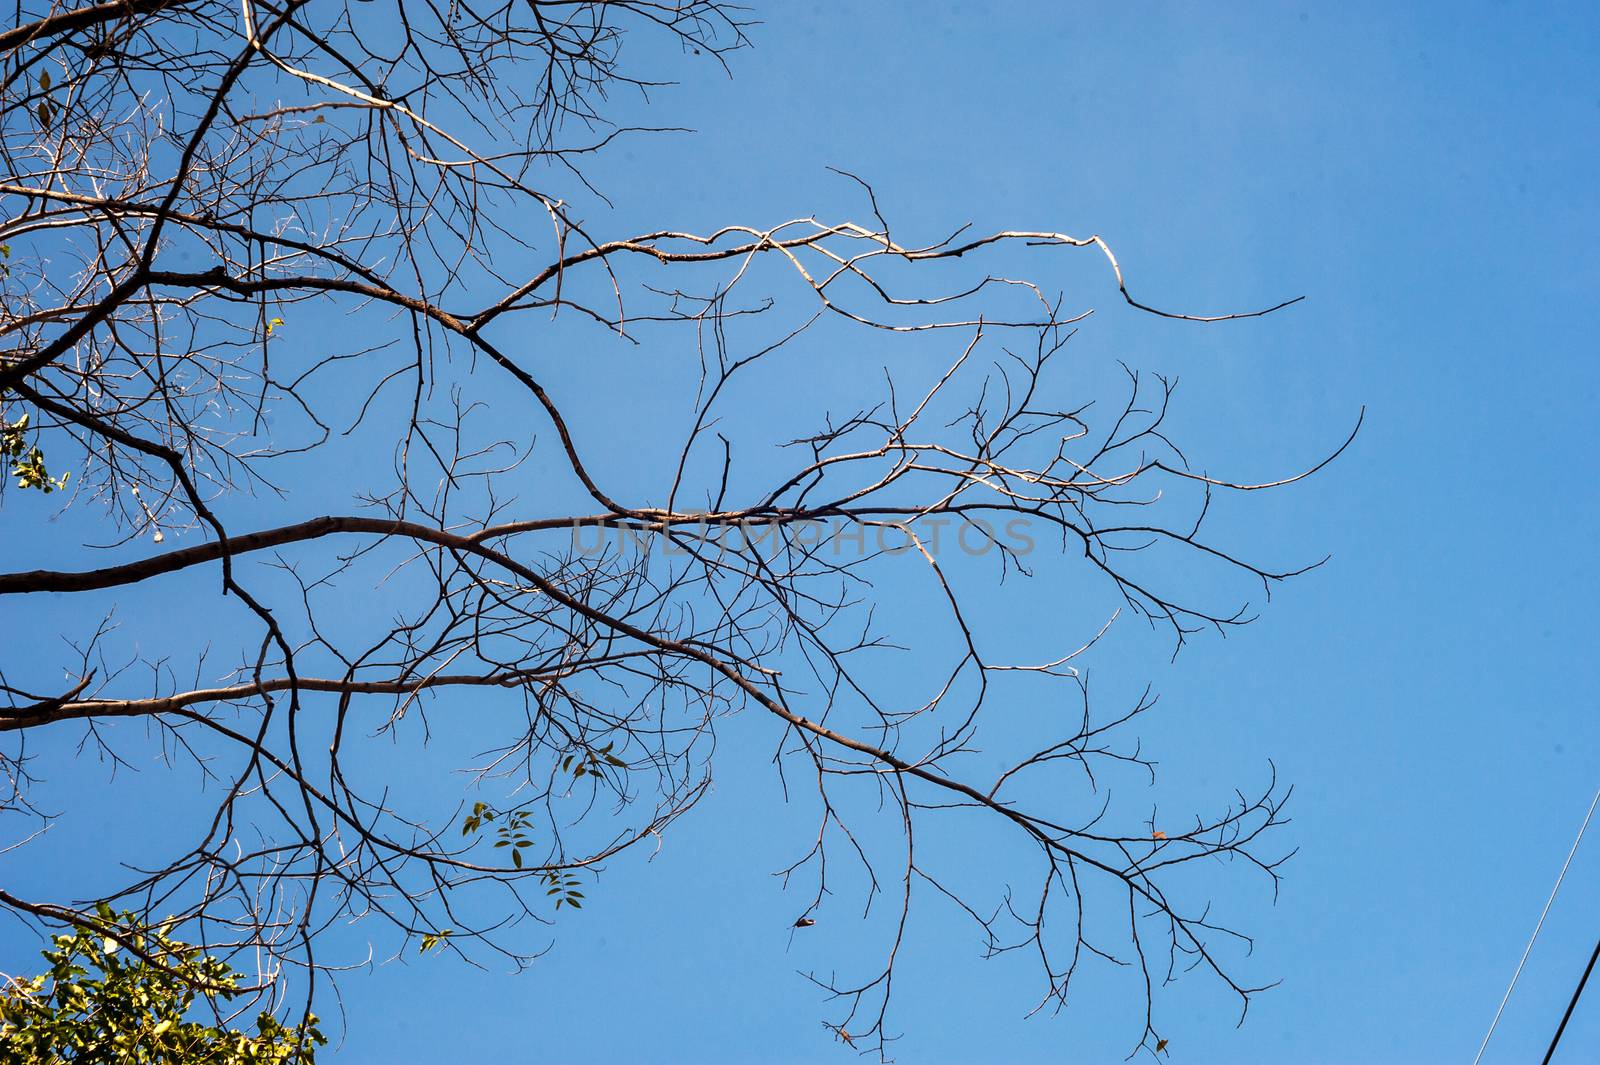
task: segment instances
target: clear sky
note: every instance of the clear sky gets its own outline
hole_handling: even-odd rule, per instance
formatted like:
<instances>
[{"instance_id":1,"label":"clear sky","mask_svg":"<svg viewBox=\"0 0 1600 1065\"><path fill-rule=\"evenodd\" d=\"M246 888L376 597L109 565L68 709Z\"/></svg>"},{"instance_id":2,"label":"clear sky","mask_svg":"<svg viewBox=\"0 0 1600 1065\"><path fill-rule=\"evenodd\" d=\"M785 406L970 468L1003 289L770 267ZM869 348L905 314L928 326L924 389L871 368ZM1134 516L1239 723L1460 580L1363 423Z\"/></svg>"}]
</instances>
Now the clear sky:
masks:
<instances>
[{"instance_id":1,"label":"clear sky","mask_svg":"<svg viewBox=\"0 0 1600 1065\"><path fill-rule=\"evenodd\" d=\"M613 101L619 123L694 126L697 134L631 142L586 171L617 202L599 234L861 213L860 197L828 165L868 177L898 232L933 239L959 224L1103 234L1140 297L1181 310L1233 310L1304 294L1306 301L1268 319L1207 327L1159 321L1125 308L1094 264L1018 259L1096 314L1084 327L1073 357L1181 375L1183 443L1228 475L1263 480L1316 460L1367 410L1357 443L1320 477L1283 493L1234 505L1221 526L1287 562L1333 554L1329 566L1283 588L1253 627L1196 641L1173 662L1151 641L1114 642L1092 668L1114 694L1156 684L1163 710L1143 732L1173 787L1201 795L1259 781L1270 758L1295 790L1286 840L1297 847L1278 901L1245 895L1233 915L1258 938L1252 972L1284 983L1258 1000L1242 1029L1217 995L1179 996L1163 1027L1174 1063L1470 1063L1600 776L1600 655L1596 655L1596 406L1600 399L1600 77L1600 9L1584 4L991 4L882 0L869 4L761 3L751 49L731 57L732 77L674 56L654 57L681 85ZM731 726L719 786L651 861L617 861L539 965L516 977L429 957L352 973L340 984L347 1028L334 1065L488 1059L537 1062L820 1062L849 1055L820 1025L819 998L795 970L830 966L853 936L845 906L788 945L797 900L769 874L795 857L797 822L774 817L769 742L754 719ZM918 910L890 1021L903 1063L1119 1061L1131 1042L1093 991L1061 1016L1028 1018L1037 974L1022 961L981 961L971 925L933 904ZM1484 1061L1537 1061L1600 930L1600 833L1581 850ZM1574 1016L1557 1062L1600 1061L1600 988ZM593 438L598 463L626 469L636 440L623 433ZM594 362L557 383L576 391L603 372ZM25 942L5 924L0 947L11 966ZM615 384L648 395L652 372L643 368ZM954 841L981 867L984 838Z\"/></svg>"}]
</instances>

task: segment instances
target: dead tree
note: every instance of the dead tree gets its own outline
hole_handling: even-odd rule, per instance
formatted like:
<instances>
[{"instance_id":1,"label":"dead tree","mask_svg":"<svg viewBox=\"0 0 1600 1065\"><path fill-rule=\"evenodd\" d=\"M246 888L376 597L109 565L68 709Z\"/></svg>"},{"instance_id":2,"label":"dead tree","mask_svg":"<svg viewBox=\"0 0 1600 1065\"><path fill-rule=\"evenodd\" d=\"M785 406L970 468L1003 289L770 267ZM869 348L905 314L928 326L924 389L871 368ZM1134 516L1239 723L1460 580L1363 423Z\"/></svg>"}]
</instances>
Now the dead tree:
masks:
<instances>
[{"instance_id":1,"label":"dead tree","mask_svg":"<svg viewBox=\"0 0 1600 1065\"><path fill-rule=\"evenodd\" d=\"M707 791L719 725L736 712L766 719L789 801L816 814L784 879L804 894L803 927L843 875L886 917L883 966L850 981L821 980L840 1007L826 1023L847 1043L882 1050L896 957L912 901L965 910L992 952L1031 951L1042 973L1040 1006L1063 1006L1075 979L1107 959L1142 972L1146 1006L1135 1048L1155 1049L1160 986L1188 968L1221 982L1245 1009L1261 982L1239 974L1248 943L1185 884L1187 869L1214 862L1278 882L1285 792L1273 778L1203 814L1156 824L1146 808L1108 801L1101 775L1154 774L1135 733L1152 701L1101 710L1079 671L1094 631L1042 662L1013 661L1006 626L978 616L954 571L975 566L1048 598L1036 564L1066 560L1176 642L1248 621L1250 599L1299 571L1243 559L1204 531L1213 499L1269 487L1204 475L1163 431L1172 382L1130 370L1117 395L1081 395L1056 369L1086 309L996 269L1086 255L1103 264L1106 287L1139 312L1206 323L1270 313L1183 316L1137 302L1105 242L1042 230L910 240L885 223L872 188L856 184L864 216L616 234L584 181L585 157L649 130L607 125L606 93L652 87L651 74L620 61L624 35L680 45L688 63L719 63L747 43L745 13L717 0L414 4L408 0L128 0L75 7L23 0L19 24L1 34L0 389L8 464L0 632L57 626L65 656L20 655L0 637L0 713L9 845L39 847L19 818L73 817L34 804L30 737L66 730L111 763L159 751L177 783L206 778L171 854L113 854L56 898L0 897L22 915L115 933L95 903L181 924L186 941L262 952L264 988L308 1002L330 964L316 949L329 925L362 916L374 943L528 963L544 949L556 908L579 906L609 858L657 839ZM745 381L819 342L855 346L876 398L774 448L723 433L722 414L781 400ZM546 371L637 347L698 383L692 417L622 423ZM1023 858L976 896L914 844L923 824L981 815ZM996 775L970 759L997 704L1034 706L1049 735ZM915 565L943 611L885 632L874 580ZM648 493L607 474L591 455L607 433L669 472ZM81 566L35 569L43 490L62 503L57 533L82 544ZM360 752L382 734L436 782L413 791L376 776ZM1198 601L1170 587L1187 565L1219 565L1244 582L1226 602ZM140 598L183 578L200 582L181 625L138 620ZM897 648L921 657L922 686L888 679L877 663ZM609 372L595 360L586 389L605 390ZM860 829L887 817L897 843Z\"/></svg>"}]
</instances>

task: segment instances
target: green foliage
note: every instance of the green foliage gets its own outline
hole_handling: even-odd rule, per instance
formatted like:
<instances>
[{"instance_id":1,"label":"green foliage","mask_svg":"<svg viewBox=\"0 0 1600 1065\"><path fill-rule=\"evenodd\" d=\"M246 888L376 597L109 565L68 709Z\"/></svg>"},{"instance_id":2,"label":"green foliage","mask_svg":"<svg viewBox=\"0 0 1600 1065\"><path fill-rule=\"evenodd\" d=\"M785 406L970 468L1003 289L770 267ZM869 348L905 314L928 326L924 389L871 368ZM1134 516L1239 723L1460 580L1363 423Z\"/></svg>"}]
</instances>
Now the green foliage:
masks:
<instances>
[{"instance_id":1,"label":"green foliage","mask_svg":"<svg viewBox=\"0 0 1600 1065\"><path fill-rule=\"evenodd\" d=\"M584 894L579 890L580 882L577 876L571 872L549 871L542 874L542 879L547 887L547 896L555 896L555 909L559 910L563 903L574 909L582 909L581 904Z\"/></svg>"},{"instance_id":2,"label":"green foliage","mask_svg":"<svg viewBox=\"0 0 1600 1065\"><path fill-rule=\"evenodd\" d=\"M50 971L34 978L12 980L0 996L0 1065L297 1065L314 1063L316 1047L326 1043L312 1015L302 1025L285 1026L269 1013L258 1014L253 1035L187 1018L200 995L225 1002L247 993L228 964L167 936L166 930L121 931L136 927L126 914L118 918L102 907L101 916L107 926L118 930L116 939L85 930L54 937L54 948L42 952Z\"/></svg>"},{"instance_id":3,"label":"green foliage","mask_svg":"<svg viewBox=\"0 0 1600 1065\"><path fill-rule=\"evenodd\" d=\"M15 477L20 488L37 490L46 493L65 488L69 474L56 478L51 477L46 468L42 451L29 442L29 414L24 413L15 421L8 421L0 414L0 458L9 461L11 475Z\"/></svg>"},{"instance_id":4,"label":"green foliage","mask_svg":"<svg viewBox=\"0 0 1600 1065\"><path fill-rule=\"evenodd\" d=\"M15 477L20 488L35 489L47 494L65 488L69 474L56 478L51 477L45 465L42 451L30 442L29 424L31 416L25 412L14 421L9 420L4 407L0 405L0 461L8 465L10 474ZM0 280L10 276L10 244L0 243ZM42 87L48 90L49 82L47 77L42 80Z\"/></svg>"},{"instance_id":5,"label":"green foliage","mask_svg":"<svg viewBox=\"0 0 1600 1065\"><path fill-rule=\"evenodd\" d=\"M513 867L519 870L525 868L524 851L532 846L531 833L532 814L524 810L498 811L482 802L476 802L468 816L463 819L462 835L477 835L487 825L494 824L497 838L493 848L509 848ZM555 910L564 905L581 910L581 901L584 897L577 874L559 870L545 870L538 874L547 889L546 894L555 898ZM574 769L574 756L568 756L562 768L576 777L589 772L598 772L599 758L590 754L587 761L578 761ZM441 933L423 937L422 952L442 945L442 938L452 933L448 930ZM612 745L608 745L598 753L609 763L624 764L609 753Z\"/></svg>"},{"instance_id":6,"label":"green foliage","mask_svg":"<svg viewBox=\"0 0 1600 1065\"><path fill-rule=\"evenodd\" d=\"M627 763L612 752L615 743L609 742L597 750L587 750L574 754L569 754L562 760L561 767L563 771L572 773L575 779L591 774L601 773L602 764L618 767L626 767Z\"/></svg>"},{"instance_id":7,"label":"green foliage","mask_svg":"<svg viewBox=\"0 0 1600 1065\"><path fill-rule=\"evenodd\" d=\"M533 816L525 810L497 811L482 802L476 802L472 812L463 822L462 835L477 834L485 824L501 819L495 830L498 840L492 845L496 848L511 848L511 858L514 869L524 868L524 850L533 844L528 834Z\"/></svg>"},{"instance_id":8,"label":"green foliage","mask_svg":"<svg viewBox=\"0 0 1600 1065\"><path fill-rule=\"evenodd\" d=\"M419 953L426 953L431 950L441 949L453 934L455 930L446 928L434 933L422 935Z\"/></svg>"}]
</instances>

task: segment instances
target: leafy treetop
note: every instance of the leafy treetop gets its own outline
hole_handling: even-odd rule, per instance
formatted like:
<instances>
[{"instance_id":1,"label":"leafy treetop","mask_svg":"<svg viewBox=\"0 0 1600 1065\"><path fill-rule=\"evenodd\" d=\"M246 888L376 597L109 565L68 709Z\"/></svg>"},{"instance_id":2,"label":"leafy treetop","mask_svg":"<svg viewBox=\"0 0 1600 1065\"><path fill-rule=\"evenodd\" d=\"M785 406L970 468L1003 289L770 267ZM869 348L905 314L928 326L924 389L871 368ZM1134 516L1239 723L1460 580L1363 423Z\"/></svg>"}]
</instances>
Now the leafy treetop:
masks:
<instances>
[{"instance_id":1,"label":"leafy treetop","mask_svg":"<svg viewBox=\"0 0 1600 1065\"><path fill-rule=\"evenodd\" d=\"M104 1065L314 1065L316 1047L325 1043L314 1014L295 1026L286 1026L267 1011L257 1015L254 1035L227 1026L228 1017L215 1024L189 1018L203 995L220 1017L220 1005L251 992L226 962L167 936L168 929L122 932L134 925L125 917L118 919L105 910L106 925L118 928L115 937L86 929L53 938L53 948L43 952L49 972L30 978L10 978L0 998L0 1065L38 1065L68 1063Z\"/></svg>"}]
</instances>

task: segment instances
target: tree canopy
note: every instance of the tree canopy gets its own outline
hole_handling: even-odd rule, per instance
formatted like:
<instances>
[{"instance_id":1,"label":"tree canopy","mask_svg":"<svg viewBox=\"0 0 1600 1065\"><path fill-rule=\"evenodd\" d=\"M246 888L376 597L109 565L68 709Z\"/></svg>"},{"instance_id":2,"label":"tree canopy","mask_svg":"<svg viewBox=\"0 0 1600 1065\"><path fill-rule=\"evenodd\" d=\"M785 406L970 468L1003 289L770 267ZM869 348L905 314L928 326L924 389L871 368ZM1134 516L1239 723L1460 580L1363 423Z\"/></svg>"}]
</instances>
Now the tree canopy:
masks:
<instances>
[{"instance_id":1,"label":"tree canopy","mask_svg":"<svg viewBox=\"0 0 1600 1065\"><path fill-rule=\"evenodd\" d=\"M211 1024L197 1017L205 1007L216 1013L251 990L249 982L223 962L172 938L162 929L140 929L131 914L115 915L103 905L97 913L104 931L83 929L53 938L53 946L42 953L49 970L35 977L9 977L0 996L0 1064L9 1065L276 1065L315 1062L315 1048L325 1043L313 1014L294 1026L283 1026L269 1010L256 1015L253 1035L231 1027L231 1016L214 1017Z\"/></svg>"},{"instance_id":2,"label":"tree canopy","mask_svg":"<svg viewBox=\"0 0 1600 1065\"><path fill-rule=\"evenodd\" d=\"M18 25L0 35L1 397L7 527L54 520L49 544L7 536L0 590L5 632L61 634L64 643L0 642L3 809L54 826L74 817L39 800L38 770L88 751L114 766L164 767L159 791L118 776L111 787L172 807L153 854L98 854L50 896L0 890L0 903L29 918L79 928L57 951L60 989L97 970L129 1024L177 1022L190 1003L161 970L100 951L104 905L162 922L229 962L259 957L266 993L303 1010L340 965L333 930L355 922L381 956L418 951L521 968L548 950L557 917L587 907L608 863L655 846L711 789L730 715L754 716L790 808L808 819L783 878L798 894L796 928L849 892L882 950L868 971L812 977L831 1003L825 1024L851 1046L884 1047L896 965L913 905L953 906L972 920L987 954L1033 958L1043 1005L1058 1005L1097 966L1139 973L1138 1048L1157 1048L1161 989L1186 970L1213 979L1242 1012L1270 978L1247 973L1250 940L1220 913L1239 874L1277 888L1287 792L1274 773L1162 817L1105 784L1154 779L1155 762L1138 736L1154 697L1101 706L1081 670L1113 617L1148 622L1177 646L1252 620L1255 600L1318 562L1292 549L1260 562L1211 532L1226 497L1284 486L1322 465L1255 482L1216 472L1171 435L1176 381L1128 367L1111 379L1074 373L1067 352L1092 309L1048 275L1085 257L1118 307L1199 328L1269 314L1293 299L1228 313L1179 313L1136 298L1106 241L1047 228L903 232L868 181L840 171L860 214L683 224L678 205L652 203L647 174L622 191L591 186L591 160L669 129L612 125L607 101L667 79L624 61L623 41L646 40L649 63L718 68L749 43L750 15L721 1L138 0L77 6L24 0ZM979 817L996 843L992 862L939 851L939 826ZM1094 587L1121 605L1090 622L1061 589ZM250 1053L271 1054L316 1032L263 1025ZM185 975L218 985L223 965L184 953ZM973 590L999 587L1023 604L998 611ZM619 204L662 220L625 228ZM99 1040L78 1018L59 1030Z\"/></svg>"}]
</instances>

